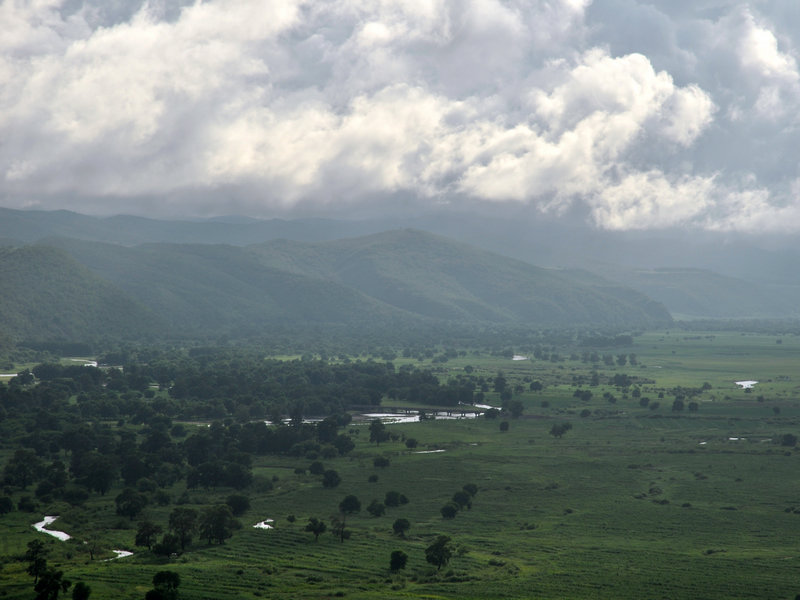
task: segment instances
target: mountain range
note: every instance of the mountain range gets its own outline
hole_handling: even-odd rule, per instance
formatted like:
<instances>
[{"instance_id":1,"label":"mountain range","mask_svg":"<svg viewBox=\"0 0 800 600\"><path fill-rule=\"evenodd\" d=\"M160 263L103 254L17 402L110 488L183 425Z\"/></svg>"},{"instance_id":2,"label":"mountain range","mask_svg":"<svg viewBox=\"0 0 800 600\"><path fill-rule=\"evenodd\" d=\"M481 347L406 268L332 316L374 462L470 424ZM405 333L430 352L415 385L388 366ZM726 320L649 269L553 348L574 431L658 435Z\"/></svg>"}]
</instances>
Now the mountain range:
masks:
<instances>
[{"instance_id":1,"label":"mountain range","mask_svg":"<svg viewBox=\"0 0 800 600\"><path fill-rule=\"evenodd\" d=\"M31 245L5 248L0 256L0 303L5 331L18 338L96 339L103 336L129 338L159 335L246 335L289 327L414 328L437 324L518 325L543 328L576 326L630 328L669 323L670 315L661 304L636 291L587 272L541 268L436 235L414 230L394 230L368 236L323 242L277 240L251 245L150 243L131 246L53 236Z\"/></svg>"},{"instance_id":2,"label":"mountain range","mask_svg":"<svg viewBox=\"0 0 800 600\"><path fill-rule=\"evenodd\" d=\"M795 267L799 257L792 238L766 240L687 232L604 232L543 220L513 220L465 215L429 215L400 222L385 220L343 221L321 219L263 220L241 217L170 221L129 216L95 217L64 211L23 211L0 208L0 246L10 247L0 257L0 267L16 274L4 276L0 294L5 331L18 337L97 335L99 329L110 335L139 333L239 335L280 326L413 327L433 323L525 324L534 327L593 326L600 327L638 327L679 318L794 318L800 315L800 275ZM85 320L92 306L113 306L117 319L111 323L100 311L95 319ZM24 276L33 272L41 274L35 282ZM26 261L32 262L29 272L20 266ZM47 306L47 298L61 301Z\"/></svg>"}]
</instances>

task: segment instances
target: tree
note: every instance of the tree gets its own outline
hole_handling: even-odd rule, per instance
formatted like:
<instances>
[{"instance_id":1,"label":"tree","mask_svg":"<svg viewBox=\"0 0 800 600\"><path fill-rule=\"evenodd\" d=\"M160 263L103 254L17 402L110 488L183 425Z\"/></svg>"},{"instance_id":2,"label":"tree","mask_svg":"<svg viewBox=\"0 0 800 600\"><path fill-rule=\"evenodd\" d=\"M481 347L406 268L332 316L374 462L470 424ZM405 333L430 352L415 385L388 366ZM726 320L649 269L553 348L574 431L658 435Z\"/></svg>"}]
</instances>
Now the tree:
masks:
<instances>
[{"instance_id":1,"label":"tree","mask_svg":"<svg viewBox=\"0 0 800 600\"><path fill-rule=\"evenodd\" d=\"M248 497L243 495L231 495L226 498L226 503L230 508L234 516L242 516L250 507L250 502Z\"/></svg>"},{"instance_id":2,"label":"tree","mask_svg":"<svg viewBox=\"0 0 800 600\"><path fill-rule=\"evenodd\" d=\"M179 536L173 533L165 533L162 537L161 541L153 545L153 553L160 556L170 556L177 553L181 549Z\"/></svg>"},{"instance_id":3,"label":"tree","mask_svg":"<svg viewBox=\"0 0 800 600\"><path fill-rule=\"evenodd\" d=\"M42 465L41 461L32 450L22 449L18 449L6 465L4 471L4 479L6 484L17 486L25 490L37 477L42 469Z\"/></svg>"},{"instance_id":4,"label":"tree","mask_svg":"<svg viewBox=\"0 0 800 600\"><path fill-rule=\"evenodd\" d=\"M418 446L418 442L417 439L413 438L410 438L406 439L405 444L407 448L412 449L416 448Z\"/></svg>"},{"instance_id":5,"label":"tree","mask_svg":"<svg viewBox=\"0 0 800 600\"><path fill-rule=\"evenodd\" d=\"M675 412L679 412L683 410L684 408L684 403L682 399L678 398L676 398L673 403L672 406L672 411Z\"/></svg>"},{"instance_id":6,"label":"tree","mask_svg":"<svg viewBox=\"0 0 800 600\"><path fill-rule=\"evenodd\" d=\"M390 558L390 571L397 571L406 567L408 556L406 553L400 550L396 550L391 553Z\"/></svg>"},{"instance_id":7,"label":"tree","mask_svg":"<svg viewBox=\"0 0 800 600\"><path fill-rule=\"evenodd\" d=\"M440 511L443 518L448 519L453 519L457 514L459 510L459 506L453 502L449 502L441 507Z\"/></svg>"},{"instance_id":8,"label":"tree","mask_svg":"<svg viewBox=\"0 0 800 600\"><path fill-rule=\"evenodd\" d=\"M376 517L382 516L386 510L386 506L382 503L377 500L378 499L373 499L367 508L367 511L372 515Z\"/></svg>"},{"instance_id":9,"label":"tree","mask_svg":"<svg viewBox=\"0 0 800 600\"><path fill-rule=\"evenodd\" d=\"M403 518L398 518L393 524L393 531L395 535L399 535L401 537L405 537L406 532L410 529L411 525L407 519Z\"/></svg>"},{"instance_id":10,"label":"tree","mask_svg":"<svg viewBox=\"0 0 800 600\"><path fill-rule=\"evenodd\" d=\"M390 465L390 461L387 457L379 456L373 459L373 465L377 468L385 468Z\"/></svg>"},{"instance_id":11,"label":"tree","mask_svg":"<svg viewBox=\"0 0 800 600\"><path fill-rule=\"evenodd\" d=\"M506 389L507 381L502 371L498 371L497 376L493 380L493 387L494 391L498 393L502 393Z\"/></svg>"},{"instance_id":12,"label":"tree","mask_svg":"<svg viewBox=\"0 0 800 600\"><path fill-rule=\"evenodd\" d=\"M506 421L504 421L500 423L500 428L499 426L500 431L505 433L506 432L509 430L509 423Z\"/></svg>"},{"instance_id":13,"label":"tree","mask_svg":"<svg viewBox=\"0 0 800 600\"><path fill-rule=\"evenodd\" d=\"M63 571L52 570L48 569L42 573L38 583L35 584L34 589L37 594L34 600L56 600L61 592L66 592L71 585L70 581L63 578Z\"/></svg>"},{"instance_id":14,"label":"tree","mask_svg":"<svg viewBox=\"0 0 800 600\"><path fill-rule=\"evenodd\" d=\"M46 558L48 551L42 541L34 540L27 544L27 550L24 556L25 560L29 563L26 572L35 578L34 584L36 584L41 574L46 570L47 566Z\"/></svg>"},{"instance_id":15,"label":"tree","mask_svg":"<svg viewBox=\"0 0 800 600\"><path fill-rule=\"evenodd\" d=\"M471 495L466 492L467 491L462 490L455 493L452 498L452 501L459 506L460 510L466 507L471 510Z\"/></svg>"},{"instance_id":16,"label":"tree","mask_svg":"<svg viewBox=\"0 0 800 600\"><path fill-rule=\"evenodd\" d=\"M384 504L388 507L396 507L400 505L408 503L408 499L402 494L393 490L391 490L386 492L384 500Z\"/></svg>"},{"instance_id":17,"label":"tree","mask_svg":"<svg viewBox=\"0 0 800 600\"><path fill-rule=\"evenodd\" d=\"M356 496L352 495L348 495L340 502L339 506L339 510L341 514L346 515L354 514L360 512L361 508L361 504L359 500Z\"/></svg>"},{"instance_id":18,"label":"tree","mask_svg":"<svg viewBox=\"0 0 800 600\"><path fill-rule=\"evenodd\" d=\"M378 419L373 419L370 424L369 429L370 435L369 442L375 442L377 446L383 441L389 440L389 434L386 430L386 426Z\"/></svg>"},{"instance_id":19,"label":"tree","mask_svg":"<svg viewBox=\"0 0 800 600\"><path fill-rule=\"evenodd\" d=\"M79 580L73 588L72 596L72 600L88 600L90 596L91 592L90 586L83 582Z\"/></svg>"},{"instance_id":20,"label":"tree","mask_svg":"<svg viewBox=\"0 0 800 600\"><path fill-rule=\"evenodd\" d=\"M135 539L135 545L147 547L149 551L157 541L157 537L162 531L162 527L146 520L139 523Z\"/></svg>"},{"instance_id":21,"label":"tree","mask_svg":"<svg viewBox=\"0 0 800 600\"><path fill-rule=\"evenodd\" d=\"M180 577L178 573L170 571L160 571L155 574L153 578L153 589L149 591L146 596L146 600L176 600L178 597L178 588L180 584Z\"/></svg>"},{"instance_id":22,"label":"tree","mask_svg":"<svg viewBox=\"0 0 800 600\"><path fill-rule=\"evenodd\" d=\"M478 488L475 484L471 483L469 483L464 485L462 489L466 492L471 496L473 497L477 494L478 490Z\"/></svg>"},{"instance_id":23,"label":"tree","mask_svg":"<svg viewBox=\"0 0 800 600\"><path fill-rule=\"evenodd\" d=\"M117 476L117 471L114 462L110 457L102 455L96 452L92 452L87 454L81 462L81 470L84 474L83 481L90 490L95 491L103 495L110 489Z\"/></svg>"},{"instance_id":24,"label":"tree","mask_svg":"<svg viewBox=\"0 0 800 600\"><path fill-rule=\"evenodd\" d=\"M452 555L452 548L450 542L450 538L443 535L437 537L436 541L425 549L426 561L437 566L437 570L440 570L442 566L447 565Z\"/></svg>"},{"instance_id":25,"label":"tree","mask_svg":"<svg viewBox=\"0 0 800 600\"><path fill-rule=\"evenodd\" d=\"M209 544L215 541L219 544L223 544L225 539L232 537L234 530L238 524L233 517L230 507L224 504L218 504L203 511L202 515L200 516L198 528L201 537L208 540Z\"/></svg>"},{"instance_id":26,"label":"tree","mask_svg":"<svg viewBox=\"0 0 800 600\"><path fill-rule=\"evenodd\" d=\"M341 482L341 478L338 473L334 470L328 470L324 472L322 481L323 487L328 488L334 488L338 486Z\"/></svg>"},{"instance_id":27,"label":"tree","mask_svg":"<svg viewBox=\"0 0 800 600\"><path fill-rule=\"evenodd\" d=\"M513 418L519 418L522 414L524 410L524 404L519 400L510 400L507 405L507 409Z\"/></svg>"},{"instance_id":28,"label":"tree","mask_svg":"<svg viewBox=\"0 0 800 600\"><path fill-rule=\"evenodd\" d=\"M342 543L345 539L350 539L351 532L346 529L346 525L344 520L337 517L332 518L332 524L331 531L334 536L339 538Z\"/></svg>"},{"instance_id":29,"label":"tree","mask_svg":"<svg viewBox=\"0 0 800 600\"><path fill-rule=\"evenodd\" d=\"M570 422L563 422L565 423L555 424L551 427L549 434L557 438L561 438L564 434L571 430L572 426Z\"/></svg>"},{"instance_id":30,"label":"tree","mask_svg":"<svg viewBox=\"0 0 800 600\"><path fill-rule=\"evenodd\" d=\"M116 510L117 515L128 516L131 520L141 512L148 503L148 499L146 495L138 492L131 488L126 488L115 498Z\"/></svg>"},{"instance_id":31,"label":"tree","mask_svg":"<svg viewBox=\"0 0 800 600\"><path fill-rule=\"evenodd\" d=\"M177 507L171 513L169 517L169 529L176 534L180 542L181 550L185 550L186 545L190 543L196 526L198 514L194 509L182 507Z\"/></svg>"},{"instance_id":32,"label":"tree","mask_svg":"<svg viewBox=\"0 0 800 600\"><path fill-rule=\"evenodd\" d=\"M316 542L319 536L324 533L327 529L326 524L321 520L314 517L310 517L308 523L305 528L305 531L312 533L314 536Z\"/></svg>"}]
</instances>

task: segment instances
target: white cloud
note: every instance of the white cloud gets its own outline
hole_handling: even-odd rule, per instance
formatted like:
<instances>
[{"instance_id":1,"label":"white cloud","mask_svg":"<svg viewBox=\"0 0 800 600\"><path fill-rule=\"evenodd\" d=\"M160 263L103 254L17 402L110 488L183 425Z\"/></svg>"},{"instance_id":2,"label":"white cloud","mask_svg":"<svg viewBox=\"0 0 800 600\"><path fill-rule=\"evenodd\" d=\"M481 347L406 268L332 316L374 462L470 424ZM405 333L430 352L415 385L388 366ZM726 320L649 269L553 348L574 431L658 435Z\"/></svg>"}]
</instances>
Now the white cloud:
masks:
<instances>
[{"instance_id":1,"label":"white cloud","mask_svg":"<svg viewBox=\"0 0 800 600\"><path fill-rule=\"evenodd\" d=\"M217 0L192 3L85 2L81 8L54 0L0 1L0 194L53 208L65 197L174 197L170 213L194 211L189 190L233 190L241 210L262 215L281 210L377 203L401 193L424 205L433 201L511 203L557 213L582 204L598 226L620 229L695 224L709 228L777 227L769 208L791 217L794 205L774 190L800 177L792 157L800 98L796 28L788 19L784 0L747 7L739 1L653 5L639 0ZM753 172L753 182L737 185L743 167ZM109 205L109 212L132 211L131 205ZM621 9L629 10L633 21L615 20ZM227 214L227 208L203 204L203 210Z\"/></svg>"}]
</instances>

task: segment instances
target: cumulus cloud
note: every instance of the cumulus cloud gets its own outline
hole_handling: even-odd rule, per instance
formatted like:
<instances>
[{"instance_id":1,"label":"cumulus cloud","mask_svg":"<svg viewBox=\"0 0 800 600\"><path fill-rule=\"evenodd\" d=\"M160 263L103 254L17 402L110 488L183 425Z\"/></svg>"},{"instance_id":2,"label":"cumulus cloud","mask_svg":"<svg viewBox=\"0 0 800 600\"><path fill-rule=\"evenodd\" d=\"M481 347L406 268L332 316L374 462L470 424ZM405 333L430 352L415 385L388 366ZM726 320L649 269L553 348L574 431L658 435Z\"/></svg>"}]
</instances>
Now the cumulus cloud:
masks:
<instances>
[{"instance_id":1,"label":"cumulus cloud","mask_svg":"<svg viewBox=\"0 0 800 600\"><path fill-rule=\"evenodd\" d=\"M235 210L255 215L369 209L373 214L398 193L417 206L468 203L509 204L559 214L583 206L596 226L615 229L652 228L682 225L719 229L775 228L784 224L769 214L793 215L798 165L787 158L786 147L794 138L800 83L789 5L777 1L771 15L737 3L671 3L663 9L637 0L296 0L118 1L0 0L0 84L0 202L6 205L130 212L158 209L165 214L225 214ZM757 143L759 162L751 161Z\"/></svg>"}]
</instances>

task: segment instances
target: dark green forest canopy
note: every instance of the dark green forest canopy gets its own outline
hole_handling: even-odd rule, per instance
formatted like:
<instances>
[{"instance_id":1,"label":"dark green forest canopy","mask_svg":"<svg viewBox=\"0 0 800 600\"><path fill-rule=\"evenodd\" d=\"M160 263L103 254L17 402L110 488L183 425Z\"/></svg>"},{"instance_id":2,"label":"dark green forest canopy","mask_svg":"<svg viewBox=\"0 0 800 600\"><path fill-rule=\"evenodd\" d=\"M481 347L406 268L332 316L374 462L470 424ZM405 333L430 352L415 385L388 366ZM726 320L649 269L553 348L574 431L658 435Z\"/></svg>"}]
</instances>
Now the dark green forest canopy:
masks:
<instances>
[{"instance_id":1,"label":"dark green forest canopy","mask_svg":"<svg viewBox=\"0 0 800 600\"><path fill-rule=\"evenodd\" d=\"M0 249L0 305L4 333L15 341L62 342L158 341L196 339L255 339L271 337L380 337L407 341L413 336L424 336L428 330L470 331L476 328L547 328L584 327L626 329L671 323L671 318L664 306L633 290L587 273L545 269L423 232L403 230L350 240L313 244L278 242L247 247L189 244L151 244L134 247L59 238L38 245Z\"/></svg>"}]
</instances>

